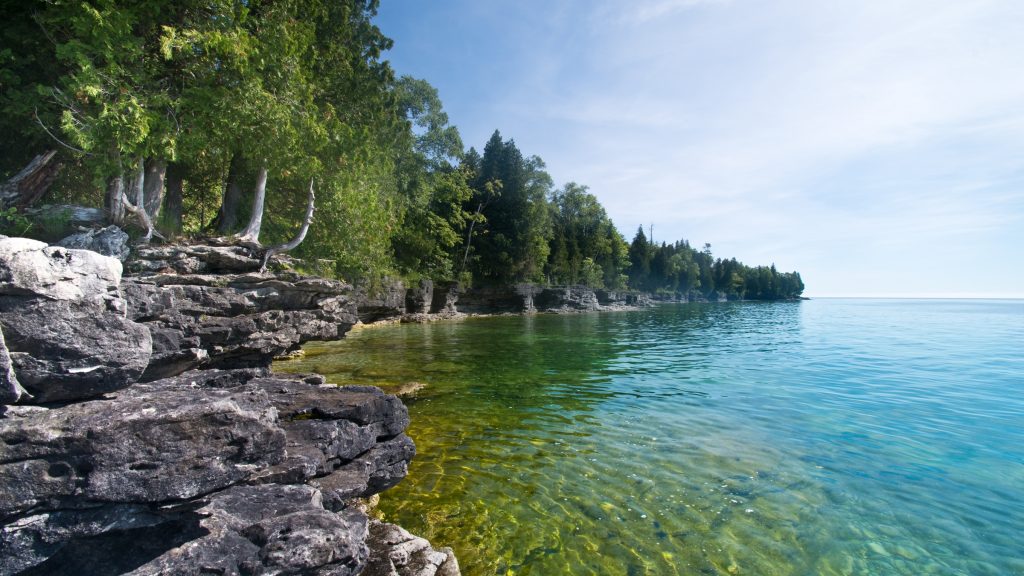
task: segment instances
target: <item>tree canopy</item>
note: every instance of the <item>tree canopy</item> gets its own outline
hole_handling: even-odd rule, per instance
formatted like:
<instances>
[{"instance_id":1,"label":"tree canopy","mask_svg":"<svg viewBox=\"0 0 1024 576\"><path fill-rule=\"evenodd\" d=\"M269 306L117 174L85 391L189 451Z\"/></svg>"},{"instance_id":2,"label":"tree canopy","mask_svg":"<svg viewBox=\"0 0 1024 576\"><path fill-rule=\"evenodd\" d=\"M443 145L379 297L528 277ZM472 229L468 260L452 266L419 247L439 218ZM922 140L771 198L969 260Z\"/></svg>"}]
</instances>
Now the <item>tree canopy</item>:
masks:
<instances>
[{"instance_id":1,"label":"tree canopy","mask_svg":"<svg viewBox=\"0 0 1024 576\"><path fill-rule=\"evenodd\" d=\"M393 274L488 283L542 282L744 298L789 298L803 290L799 275L712 258L709 245L699 252L685 243L652 245L641 229L629 244L585 185L570 182L556 188L541 157L527 154L496 130L481 150L465 149L457 128L450 123L437 90L425 80L397 76L383 56L393 43L374 24L378 0L2 0L4 19L0 24L0 127L9 136L0 143L0 176L11 177L35 155L55 147L65 168L51 193L52 200L104 206L110 219L152 235L238 235L242 240L277 242L307 236L295 253L322 271L351 277ZM311 226L307 219L314 188L317 208Z\"/></svg>"}]
</instances>

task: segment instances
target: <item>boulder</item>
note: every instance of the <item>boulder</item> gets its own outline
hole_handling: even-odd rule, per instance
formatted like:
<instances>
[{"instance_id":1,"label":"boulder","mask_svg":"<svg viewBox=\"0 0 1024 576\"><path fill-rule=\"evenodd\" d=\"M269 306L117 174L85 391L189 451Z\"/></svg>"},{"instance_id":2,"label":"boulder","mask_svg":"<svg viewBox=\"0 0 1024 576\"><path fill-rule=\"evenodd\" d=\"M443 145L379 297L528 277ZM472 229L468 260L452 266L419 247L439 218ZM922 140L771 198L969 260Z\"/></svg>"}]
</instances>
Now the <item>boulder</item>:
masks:
<instances>
[{"instance_id":1,"label":"boulder","mask_svg":"<svg viewBox=\"0 0 1024 576\"><path fill-rule=\"evenodd\" d=\"M347 501L353 498L364 498L380 492L396 485L407 475L409 462L415 454L415 445L408 436L402 435L395 438L379 443L365 454L354 460L343 464L326 476L311 479L308 483L320 489L323 493L325 507L332 510L339 510L345 506Z\"/></svg>"},{"instance_id":2,"label":"boulder","mask_svg":"<svg viewBox=\"0 0 1024 576\"><path fill-rule=\"evenodd\" d=\"M386 279L380 285L374 286L367 282L358 283L352 298L357 302L359 320L366 324L390 318L398 318L406 312L406 288L402 280Z\"/></svg>"},{"instance_id":3,"label":"boulder","mask_svg":"<svg viewBox=\"0 0 1024 576\"><path fill-rule=\"evenodd\" d=\"M528 313L535 312L534 301L534 296L540 292L542 288L529 284L522 284L514 286L487 286L468 289L458 294L458 308L460 312L476 314L511 313Z\"/></svg>"},{"instance_id":4,"label":"boulder","mask_svg":"<svg viewBox=\"0 0 1024 576\"><path fill-rule=\"evenodd\" d=\"M279 413L286 436L286 455L283 461L256 474L250 481L260 483L283 482L306 482L324 491L325 506L332 511L345 508L347 499L372 495L396 484L407 474L409 462L415 454L415 445L403 432L409 422L407 409L397 398L370 387L341 387L310 384L298 378L292 379L275 376L253 379L250 384L265 391Z\"/></svg>"},{"instance_id":5,"label":"boulder","mask_svg":"<svg viewBox=\"0 0 1024 576\"><path fill-rule=\"evenodd\" d=\"M173 574L300 574L350 576L360 573L368 556L366 541L368 518L353 508L338 514L323 510L317 490L307 486L266 485L262 486L236 486L209 498L205 506L196 511L204 518L198 523L209 534L172 549L131 572L135 576Z\"/></svg>"},{"instance_id":6,"label":"boulder","mask_svg":"<svg viewBox=\"0 0 1024 576\"><path fill-rule=\"evenodd\" d=\"M94 229L71 235L59 241L54 245L68 248L90 250L99 254L112 257L122 262L126 260L130 252L128 234L115 225L111 225L104 228Z\"/></svg>"},{"instance_id":7,"label":"boulder","mask_svg":"<svg viewBox=\"0 0 1024 576\"><path fill-rule=\"evenodd\" d=\"M572 312L595 311L600 308L598 297L592 289L582 286L560 286L558 287L550 287L541 289L534 297L534 304L538 311L555 312Z\"/></svg>"},{"instance_id":8,"label":"boulder","mask_svg":"<svg viewBox=\"0 0 1024 576\"><path fill-rule=\"evenodd\" d=\"M403 479L416 448L404 432L409 414L401 402L375 388L325 386L316 375L270 376L258 370L212 370L199 370L119 391L114 398L53 407L13 406L0 419L0 516L6 524L0 533L0 573L117 574L283 573L356 574L366 562L366 516L349 505L349 499L378 493Z\"/></svg>"},{"instance_id":9,"label":"boulder","mask_svg":"<svg viewBox=\"0 0 1024 576\"><path fill-rule=\"evenodd\" d=\"M98 304L119 299L118 289L122 274L122 267L119 261L90 251L51 247L42 242L25 238L0 238L0 295L8 295L92 303Z\"/></svg>"},{"instance_id":10,"label":"boulder","mask_svg":"<svg viewBox=\"0 0 1024 576\"><path fill-rule=\"evenodd\" d=\"M136 251L136 256L129 265L130 271L136 273L170 272L180 274L240 273L256 271L260 266L260 256L252 247L237 245L165 245L140 247Z\"/></svg>"},{"instance_id":11,"label":"boulder","mask_svg":"<svg viewBox=\"0 0 1024 576\"><path fill-rule=\"evenodd\" d=\"M127 306L120 293L121 265L116 259L87 251L48 246L40 242L21 238L0 239L0 324L16 377L36 402L53 402L92 398L121 389L138 380L149 363L152 344L149 329L126 318Z\"/></svg>"},{"instance_id":12,"label":"boulder","mask_svg":"<svg viewBox=\"0 0 1024 576\"><path fill-rule=\"evenodd\" d=\"M435 283L432 298L430 313L446 316L454 315L457 313L456 304L459 298L460 284L456 282Z\"/></svg>"},{"instance_id":13,"label":"boulder","mask_svg":"<svg viewBox=\"0 0 1024 576\"><path fill-rule=\"evenodd\" d=\"M404 478L416 447L405 433L409 413L399 399L369 386L328 386L320 375L275 376L268 371L272 357L311 339L336 339L359 320L350 285L291 274L179 274L176 269L232 267L232 258L245 259L234 248L161 252L176 264L144 278L122 279L118 260L83 250L52 247L22 239L0 238L0 399L9 405L0 406L0 574L136 574L299 574L353 576L363 572L369 559L367 515L349 499L372 496ZM392 567L435 569L453 566L407 533L386 538ZM21 383L43 405L27 405Z\"/></svg>"},{"instance_id":14,"label":"boulder","mask_svg":"<svg viewBox=\"0 0 1024 576\"><path fill-rule=\"evenodd\" d=\"M36 402L50 402L92 398L127 387L140 378L149 362L152 345L149 329L127 319L120 313L92 305L63 300L30 299L0 296L0 320L15 371L19 380Z\"/></svg>"}]
</instances>

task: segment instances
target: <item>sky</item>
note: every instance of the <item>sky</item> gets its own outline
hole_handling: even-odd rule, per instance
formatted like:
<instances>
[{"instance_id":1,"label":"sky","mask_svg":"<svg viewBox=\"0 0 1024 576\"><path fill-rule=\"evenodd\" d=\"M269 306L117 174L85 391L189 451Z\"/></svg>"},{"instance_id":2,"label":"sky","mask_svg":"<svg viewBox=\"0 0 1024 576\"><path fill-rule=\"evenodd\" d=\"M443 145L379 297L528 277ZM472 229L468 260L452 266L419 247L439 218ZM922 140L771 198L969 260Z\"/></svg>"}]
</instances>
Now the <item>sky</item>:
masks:
<instances>
[{"instance_id":1,"label":"sky","mask_svg":"<svg viewBox=\"0 0 1024 576\"><path fill-rule=\"evenodd\" d=\"M1024 2L1011 0L382 0L376 23L396 44L385 56L399 74L425 79L437 88L452 123L458 127L466 146L481 148L496 128L526 154L542 157L557 186L572 181L589 187L629 242L641 224L658 243L686 239L695 247L709 242L716 257L735 257L748 265L775 264L782 271L800 271L809 296L921 296L1024 297Z\"/></svg>"}]
</instances>

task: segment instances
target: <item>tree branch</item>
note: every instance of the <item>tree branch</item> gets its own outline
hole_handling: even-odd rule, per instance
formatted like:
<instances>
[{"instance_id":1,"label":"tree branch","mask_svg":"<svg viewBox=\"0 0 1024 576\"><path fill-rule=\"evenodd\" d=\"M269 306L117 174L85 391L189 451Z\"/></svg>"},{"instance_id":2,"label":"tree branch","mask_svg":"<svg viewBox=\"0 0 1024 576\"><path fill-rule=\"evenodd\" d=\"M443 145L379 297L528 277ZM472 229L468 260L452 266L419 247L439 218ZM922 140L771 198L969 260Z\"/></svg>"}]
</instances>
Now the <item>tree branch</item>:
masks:
<instances>
[{"instance_id":1,"label":"tree branch","mask_svg":"<svg viewBox=\"0 0 1024 576\"><path fill-rule=\"evenodd\" d=\"M309 190L307 210L303 223L295 237L288 242L270 247L264 253L259 270L261 273L265 271L270 258L275 254L289 251L299 246L304 239L312 222L315 209L315 202L314 183L312 177L311 180Z\"/></svg>"},{"instance_id":2,"label":"tree branch","mask_svg":"<svg viewBox=\"0 0 1024 576\"><path fill-rule=\"evenodd\" d=\"M38 116L37 109L34 109L33 115L37 122L48 135L59 144L75 152L88 156L92 156L93 155L83 150L70 145L64 142L55 136L45 125Z\"/></svg>"}]
</instances>

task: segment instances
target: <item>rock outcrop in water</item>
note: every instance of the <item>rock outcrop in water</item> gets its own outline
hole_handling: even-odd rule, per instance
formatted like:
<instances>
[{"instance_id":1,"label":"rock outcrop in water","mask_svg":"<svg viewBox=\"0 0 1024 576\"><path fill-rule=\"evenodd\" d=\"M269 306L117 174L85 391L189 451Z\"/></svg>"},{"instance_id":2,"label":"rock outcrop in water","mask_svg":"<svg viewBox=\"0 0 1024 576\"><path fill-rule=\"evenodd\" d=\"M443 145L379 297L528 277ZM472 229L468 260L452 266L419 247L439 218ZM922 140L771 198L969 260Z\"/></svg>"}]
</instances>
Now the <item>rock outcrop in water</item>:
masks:
<instances>
[{"instance_id":1,"label":"rock outcrop in water","mask_svg":"<svg viewBox=\"0 0 1024 576\"><path fill-rule=\"evenodd\" d=\"M115 258L4 237L0 241L0 326L5 344L0 351L0 525L0 574L329 574L334 575L459 574L450 550L435 551L429 544L396 528L371 521L352 499L376 494L401 480L416 449L405 433L409 415L401 401L374 388L325 386L321 376L282 376L269 373L271 358L308 340L341 337L357 320L357 306L346 284L322 280L246 273L212 274L246 255L218 249L158 253L164 262L138 265L157 274L121 279L121 264Z\"/></svg>"}]
</instances>

